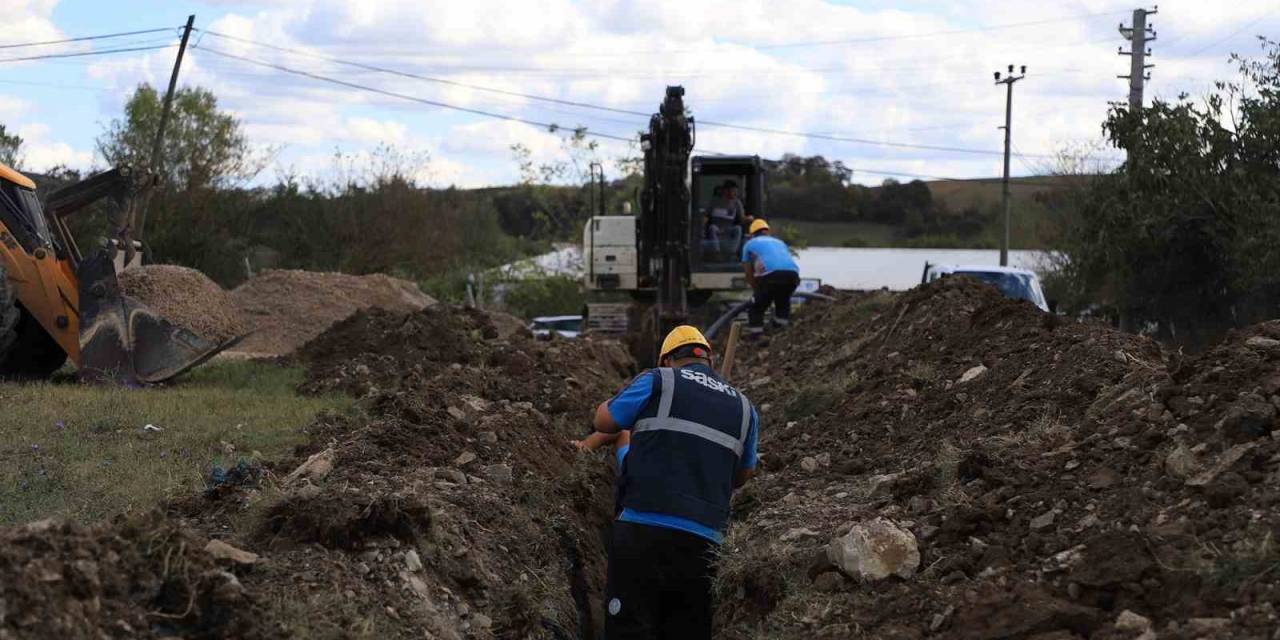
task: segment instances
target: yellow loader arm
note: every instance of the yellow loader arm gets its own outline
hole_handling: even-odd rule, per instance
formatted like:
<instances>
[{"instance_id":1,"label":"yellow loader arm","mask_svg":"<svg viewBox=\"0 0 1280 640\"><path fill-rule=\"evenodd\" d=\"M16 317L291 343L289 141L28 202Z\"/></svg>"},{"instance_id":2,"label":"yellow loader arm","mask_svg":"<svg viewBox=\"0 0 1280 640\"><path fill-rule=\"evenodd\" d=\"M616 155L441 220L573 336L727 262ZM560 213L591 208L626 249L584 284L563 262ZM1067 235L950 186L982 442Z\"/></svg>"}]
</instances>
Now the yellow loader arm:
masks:
<instances>
[{"instance_id":1,"label":"yellow loader arm","mask_svg":"<svg viewBox=\"0 0 1280 640\"><path fill-rule=\"evenodd\" d=\"M48 216L41 207L30 179L0 164L0 295L0 326L0 372L0 376L45 377L69 357L83 379L114 380L128 384L163 382L196 366L239 341L215 344L175 325L120 290L114 266L114 251L106 247L83 259L66 224L66 217L102 198L110 198L114 210L112 235L128 241L128 214L137 195L150 184L148 179L136 180L128 169L113 169L56 192L49 199ZM19 313L16 324L5 328L3 320Z\"/></svg>"}]
</instances>

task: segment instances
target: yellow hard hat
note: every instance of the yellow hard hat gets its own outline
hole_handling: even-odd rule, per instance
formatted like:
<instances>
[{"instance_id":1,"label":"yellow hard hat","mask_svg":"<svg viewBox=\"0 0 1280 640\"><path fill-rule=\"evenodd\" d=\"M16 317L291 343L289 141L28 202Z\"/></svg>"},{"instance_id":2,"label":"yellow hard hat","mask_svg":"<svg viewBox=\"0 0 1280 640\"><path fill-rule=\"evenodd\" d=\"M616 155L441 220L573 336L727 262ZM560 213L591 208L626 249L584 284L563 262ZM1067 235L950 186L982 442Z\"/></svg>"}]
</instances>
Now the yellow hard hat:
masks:
<instances>
[{"instance_id":1,"label":"yellow hard hat","mask_svg":"<svg viewBox=\"0 0 1280 640\"><path fill-rule=\"evenodd\" d=\"M770 228L769 224L763 219L757 219L752 222L749 228L749 235L753 235L762 230L769 230Z\"/></svg>"},{"instance_id":2,"label":"yellow hard hat","mask_svg":"<svg viewBox=\"0 0 1280 640\"><path fill-rule=\"evenodd\" d=\"M709 356L711 348L707 340L697 328L687 325L676 326L667 336L662 343L659 360L663 359L679 348L689 345L699 345L706 348Z\"/></svg>"}]
</instances>

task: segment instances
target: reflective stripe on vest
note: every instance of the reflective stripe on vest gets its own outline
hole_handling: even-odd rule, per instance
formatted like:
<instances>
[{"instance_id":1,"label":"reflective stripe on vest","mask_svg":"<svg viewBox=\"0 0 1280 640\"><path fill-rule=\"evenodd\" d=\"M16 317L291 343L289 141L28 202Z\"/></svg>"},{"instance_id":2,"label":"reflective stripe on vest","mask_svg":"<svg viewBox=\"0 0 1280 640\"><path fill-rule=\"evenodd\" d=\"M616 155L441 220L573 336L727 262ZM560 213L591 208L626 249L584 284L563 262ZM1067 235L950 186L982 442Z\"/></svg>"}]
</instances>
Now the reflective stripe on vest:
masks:
<instances>
[{"instance_id":1,"label":"reflective stripe on vest","mask_svg":"<svg viewBox=\"0 0 1280 640\"><path fill-rule=\"evenodd\" d=\"M670 412L674 393L675 379L674 370L670 368L659 368L662 388L657 416L639 420L632 429L633 434L661 430L683 433L698 437L729 449L738 457L742 455L750 429L751 411L750 403L743 393L737 393L743 408L739 434L737 438L708 426L690 421L671 417Z\"/></svg>"}]
</instances>

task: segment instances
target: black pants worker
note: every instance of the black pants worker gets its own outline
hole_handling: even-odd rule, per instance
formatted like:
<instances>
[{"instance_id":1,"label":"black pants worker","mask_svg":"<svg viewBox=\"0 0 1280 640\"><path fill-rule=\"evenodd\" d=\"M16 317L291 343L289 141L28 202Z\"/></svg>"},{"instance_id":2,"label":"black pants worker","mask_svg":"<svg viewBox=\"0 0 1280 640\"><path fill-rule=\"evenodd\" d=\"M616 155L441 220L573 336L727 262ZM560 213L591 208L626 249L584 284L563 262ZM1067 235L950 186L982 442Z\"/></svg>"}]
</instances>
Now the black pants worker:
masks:
<instances>
[{"instance_id":1,"label":"black pants worker","mask_svg":"<svg viewBox=\"0 0 1280 640\"><path fill-rule=\"evenodd\" d=\"M798 287L800 282L799 273L792 271L775 271L756 278L753 299L748 315L748 329L750 333L763 333L765 311L773 305L775 323L779 326L788 326L790 319L791 298Z\"/></svg>"},{"instance_id":2,"label":"black pants worker","mask_svg":"<svg viewBox=\"0 0 1280 640\"><path fill-rule=\"evenodd\" d=\"M699 536L671 529L626 522L614 521L612 533L606 593L610 599L606 604L606 640L710 640L712 636L712 588L714 543Z\"/></svg>"}]
</instances>

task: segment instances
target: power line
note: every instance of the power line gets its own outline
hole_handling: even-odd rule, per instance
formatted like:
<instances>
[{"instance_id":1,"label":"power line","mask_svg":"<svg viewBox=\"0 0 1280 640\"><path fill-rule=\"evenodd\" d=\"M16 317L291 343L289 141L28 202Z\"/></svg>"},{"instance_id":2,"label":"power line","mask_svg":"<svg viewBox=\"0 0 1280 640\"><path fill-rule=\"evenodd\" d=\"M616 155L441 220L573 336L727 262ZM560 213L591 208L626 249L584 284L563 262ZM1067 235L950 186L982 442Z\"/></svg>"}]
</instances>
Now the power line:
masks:
<instances>
[{"instance_id":1,"label":"power line","mask_svg":"<svg viewBox=\"0 0 1280 640\"><path fill-rule=\"evenodd\" d=\"M79 42L155 33L173 31L175 27L166 27L164 28L158 28L134 31L95 35L44 41L9 44L0 45L0 49L20 48Z\"/></svg>"},{"instance_id":2,"label":"power line","mask_svg":"<svg viewBox=\"0 0 1280 640\"><path fill-rule=\"evenodd\" d=\"M1187 57L1194 57L1233 38L1249 28L1261 22L1277 12L1280 11L1280 7L1274 7L1253 20L1245 24L1223 37L1195 50L1187 55Z\"/></svg>"},{"instance_id":3,"label":"power line","mask_svg":"<svg viewBox=\"0 0 1280 640\"><path fill-rule=\"evenodd\" d=\"M65 58L70 58L92 56L117 53L149 51L170 48L177 45L171 44L160 45L137 47L110 49L82 52L55 54L48 54L31 56L8 58L0 58L0 63Z\"/></svg>"},{"instance_id":4,"label":"power line","mask_svg":"<svg viewBox=\"0 0 1280 640\"><path fill-rule=\"evenodd\" d=\"M1082 20L1097 17L1115 15L1123 12L1110 11L1112 12L1098 12L1066 17L977 27L918 34L908 34L892 36L875 36L849 39L805 42L788 44L766 45L757 45L752 47L758 49L774 49L840 45L883 42L896 40L917 39L1010 29Z\"/></svg>"},{"instance_id":5,"label":"power line","mask_svg":"<svg viewBox=\"0 0 1280 640\"><path fill-rule=\"evenodd\" d=\"M554 131L564 129L579 131L588 136L632 143L635 138L590 131L584 127L566 128L554 123L540 122L511 115L460 106L346 81L284 66L269 62L229 53L203 46L198 50L283 72L337 85L437 107L501 120L526 124Z\"/></svg>"},{"instance_id":6,"label":"power line","mask_svg":"<svg viewBox=\"0 0 1280 640\"><path fill-rule=\"evenodd\" d=\"M547 103L635 116L647 119L652 114L647 112L537 95L429 76L317 54L210 31L203 31L209 35L296 55L322 60L336 64L401 77ZM1001 155L999 151L949 146L921 144L853 137L828 135L738 124L711 120L697 120L700 125L771 134L882 147L984 155Z\"/></svg>"}]
</instances>

